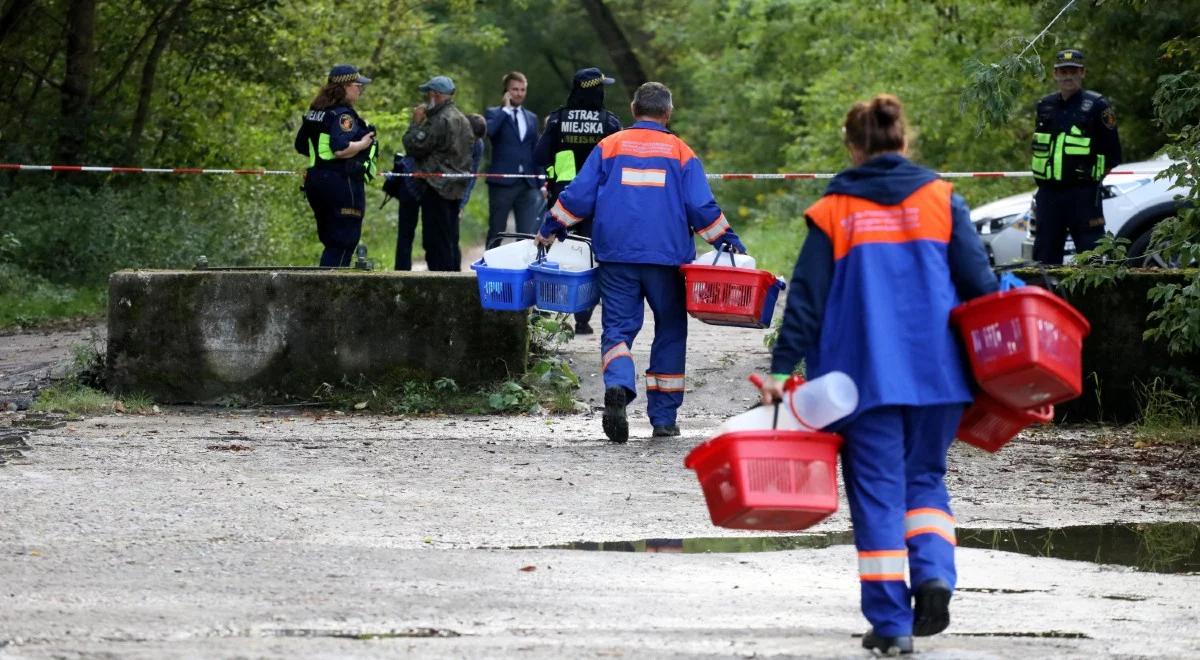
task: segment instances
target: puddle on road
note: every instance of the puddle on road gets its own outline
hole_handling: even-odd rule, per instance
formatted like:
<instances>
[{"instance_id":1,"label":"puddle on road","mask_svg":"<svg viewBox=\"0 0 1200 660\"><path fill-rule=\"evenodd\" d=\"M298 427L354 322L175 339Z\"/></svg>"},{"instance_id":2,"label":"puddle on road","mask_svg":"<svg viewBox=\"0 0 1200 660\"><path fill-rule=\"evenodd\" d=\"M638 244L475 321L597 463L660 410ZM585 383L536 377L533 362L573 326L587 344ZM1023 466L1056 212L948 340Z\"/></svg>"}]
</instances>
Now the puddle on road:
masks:
<instances>
[{"instance_id":1,"label":"puddle on road","mask_svg":"<svg viewBox=\"0 0 1200 660\"><path fill-rule=\"evenodd\" d=\"M961 528L957 530L959 547L1005 551L1034 556L1129 566L1145 571L1165 573L1200 573L1200 523L1150 523L1067 526L1059 528L1001 529ZM723 537L591 542L583 541L559 545L513 548L518 549L562 549L627 552L720 553L762 552L803 549L816 549L852 543L851 532L824 533L761 537Z\"/></svg>"},{"instance_id":2,"label":"puddle on road","mask_svg":"<svg viewBox=\"0 0 1200 660\"><path fill-rule=\"evenodd\" d=\"M322 637L363 641L408 638L448 638L462 636L457 632L449 629L427 628L410 628L379 631L298 628L280 628L261 631L265 636L284 637L315 638Z\"/></svg>"}]
</instances>

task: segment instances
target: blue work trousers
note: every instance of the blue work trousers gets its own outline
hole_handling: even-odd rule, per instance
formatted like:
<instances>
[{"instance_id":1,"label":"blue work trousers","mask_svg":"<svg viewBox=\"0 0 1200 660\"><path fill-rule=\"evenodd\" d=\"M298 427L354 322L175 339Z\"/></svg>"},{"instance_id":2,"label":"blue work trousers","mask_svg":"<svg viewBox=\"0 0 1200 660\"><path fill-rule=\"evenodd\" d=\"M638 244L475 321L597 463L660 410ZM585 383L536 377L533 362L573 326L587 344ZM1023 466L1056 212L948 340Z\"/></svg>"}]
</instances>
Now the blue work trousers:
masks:
<instances>
[{"instance_id":1,"label":"blue work trousers","mask_svg":"<svg viewBox=\"0 0 1200 660\"><path fill-rule=\"evenodd\" d=\"M954 550L956 542L954 521L945 484L946 456L964 409L962 404L931 406L886 406L863 412L839 431L843 435L842 466L858 555L862 612L880 636L911 636L913 617L910 591L930 579L943 579L953 588L956 581ZM906 562L910 581L905 581Z\"/></svg>"},{"instance_id":2,"label":"blue work trousers","mask_svg":"<svg viewBox=\"0 0 1200 660\"><path fill-rule=\"evenodd\" d=\"M602 329L601 344L602 364L605 388L622 387L628 391L631 400L637 396L636 369L630 349L644 322L644 306L647 301L654 316L655 329L646 378L648 416L653 426L668 426L676 423L677 411L683 402L687 325L684 280L677 266L607 262L599 266Z\"/></svg>"}]
</instances>

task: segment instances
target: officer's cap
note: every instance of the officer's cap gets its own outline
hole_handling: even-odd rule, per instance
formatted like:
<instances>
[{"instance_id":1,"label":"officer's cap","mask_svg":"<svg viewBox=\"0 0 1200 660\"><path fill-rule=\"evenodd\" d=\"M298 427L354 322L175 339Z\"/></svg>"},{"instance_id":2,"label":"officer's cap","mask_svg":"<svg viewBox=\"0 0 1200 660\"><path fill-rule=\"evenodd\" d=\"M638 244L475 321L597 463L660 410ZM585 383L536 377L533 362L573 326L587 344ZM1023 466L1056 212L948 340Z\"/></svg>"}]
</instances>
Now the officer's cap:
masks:
<instances>
[{"instance_id":1,"label":"officer's cap","mask_svg":"<svg viewBox=\"0 0 1200 660\"><path fill-rule=\"evenodd\" d=\"M1076 49L1067 49L1058 52L1055 57L1055 61L1054 68L1075 67L1084 67L1084 56L1082 52Z\"/></svg>"},{"instance_id":2,"label":"officer's cap","mask_svg":"<svg viewBox=\"0 0 1200 660\"><path fill-rule=\"evenodd\" d=\"M423 92L427 92L431 91L443 94L454 94L456 89L454 83L450 77L438 75L433 77L428 81L419 86L419 90Z\"/></svg>"},{"instance_id":3,"label":"officer's cap","mask_svg":"<svg viewBox=\"0 0 1200 660\"><path fill-rule=\"evenodd\" d=\"M573 83L576 88L583 89L587 89L602 85L609 85L614 84L615 80L609 77L605 77L599 68L593 67L581 69L575 72Z\"/></svg>"},{"instance_id":4,"label":"officer's cap","mask_svg":"<svg viewBox=\"0 0 1200 660\"><path fill-rule=\"evenodd\" d=\"M355 83L366 84L371 82L371 79L360 74L359 70L355 66L348 64L338 64L331 69L328 78L328 82L333 83Z\"/></svg>"}]
</instances>

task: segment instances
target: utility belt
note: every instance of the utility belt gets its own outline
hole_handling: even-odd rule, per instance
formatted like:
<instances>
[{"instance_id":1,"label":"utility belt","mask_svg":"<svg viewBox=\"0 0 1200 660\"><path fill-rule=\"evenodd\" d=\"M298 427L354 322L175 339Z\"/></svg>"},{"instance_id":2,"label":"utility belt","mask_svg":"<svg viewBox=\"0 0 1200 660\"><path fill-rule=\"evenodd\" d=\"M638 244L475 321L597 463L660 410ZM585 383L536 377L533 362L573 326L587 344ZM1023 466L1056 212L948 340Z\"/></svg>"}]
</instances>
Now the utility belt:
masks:
<instances>
[{"instance_id":1,"label":"utility belt","mask_svg":"<svg viewBox=\"0 0 1200 660\"><path fill-rule=\"evenodd\" d=\"M1056 182L1071 184L1095 182L1102 180L1105 172L1105 156L1092 153L1092 138L1085 136L1078 127L1072 126L1069 132L1061 133L1034 133L1032 141L1032 152L1031 169L1037 181Z\"/></svg>"}]
</instances>

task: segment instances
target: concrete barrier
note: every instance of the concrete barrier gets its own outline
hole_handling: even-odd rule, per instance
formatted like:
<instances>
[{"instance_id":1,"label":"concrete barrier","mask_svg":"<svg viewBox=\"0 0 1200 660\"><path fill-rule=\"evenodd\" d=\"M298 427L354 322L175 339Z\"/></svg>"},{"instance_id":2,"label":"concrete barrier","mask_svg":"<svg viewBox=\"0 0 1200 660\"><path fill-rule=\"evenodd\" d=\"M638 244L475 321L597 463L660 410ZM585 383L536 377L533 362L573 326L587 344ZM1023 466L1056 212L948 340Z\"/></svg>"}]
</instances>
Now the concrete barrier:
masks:
<instances>
[{"instance_id":1,"label":"concrete barrier","mask_svg":"<svg viewBox=\"0 0 1200 660\"><path fill-rule=\"evenodd\" d=\"M302 270L210 270L202 271L121 271L109 276L107 382L114 393L142 392L161 402L210 402L233 394L274 402L309 398L324 383L358 382L385 383L447 376L466 386L516 377L524 372L529 346L528 314L484 311L480 306L475 277L469 273L414 273Z\"/></svg>"}]
</instances>

